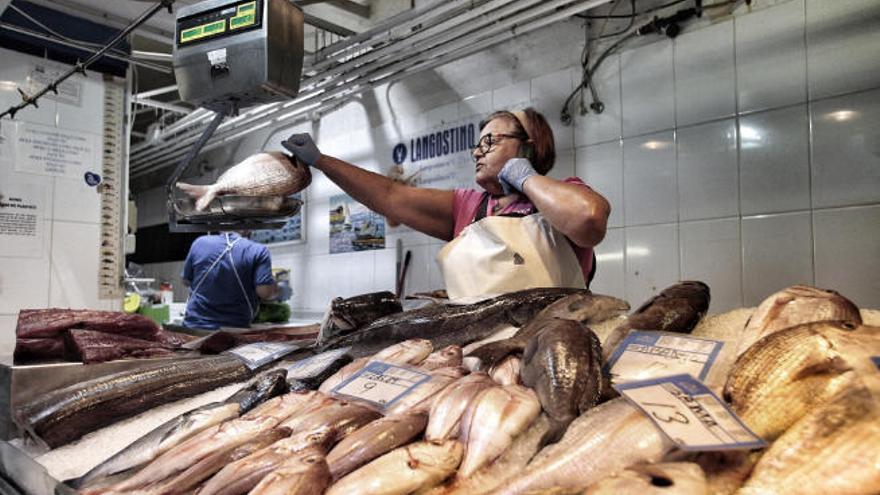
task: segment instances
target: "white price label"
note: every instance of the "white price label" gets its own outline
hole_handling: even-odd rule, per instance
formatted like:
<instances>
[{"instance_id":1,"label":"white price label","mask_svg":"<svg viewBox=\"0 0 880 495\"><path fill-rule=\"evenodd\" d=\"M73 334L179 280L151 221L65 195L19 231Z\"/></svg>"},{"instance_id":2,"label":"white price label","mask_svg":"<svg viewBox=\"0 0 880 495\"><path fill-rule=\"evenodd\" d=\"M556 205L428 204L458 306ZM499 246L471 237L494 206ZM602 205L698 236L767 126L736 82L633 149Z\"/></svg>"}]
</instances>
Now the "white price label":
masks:
<instances>
[{"instance_id":1,"label":"white price label","mask_svg":"<svg viewBox=\"0 0 880 495\"><path fill-rule=\"evenodd\" d=\"M239 358L251 369L255 369L274 361L300 348L298 345L285 342L258 342L241 346L224 352Z\"/></svg>"},{"instance_id":2,"label":"white price label","mask_svg":"<svg viewBox=\"0 0 880 495\"><path fill-rule=\"evenodd\" d=\"M349 397L368 402L384 409L413 391L417 387L430 379L431 375L423 372L378 361L373 361L331 390L332 395Z\"/></svg>"},{"instance_id":3,"label":"white price label","mask_svg":"<svg viewBox=\"0 0 880 495\"><path fill-rule=\"evenodd\" d=\"M309 378L318 375L340 358L349 350L349 347L339 349L325 352L300 361L298 361L287 367L287 379L298 379Z\"/></svg>"},{"instance_id":4,"label":"white price label","mask_svg":"<svg viewBox=\"0 0 880 495\"><path fill-rule=\"evenodd\" d=\"M745 426L737 416L716 396L705 385L689 375L674 376L628 383L614 386L621 394L637 406L673 441L683 450L699 451L710 450L751 449L766 447L767 444Z\"/></svg>"},{"instance_id":5,"label":"white price label","mask_svg":"<svg viewBox=\"0 0 880 495\"><path fill-rule=\"evenodd\" d=\"M690 374L704 381L724 345L721 341L685 336L668 332L646 331L632 331L616 349L609 360L607 366L608 373L612 378L613 383L625 383L630 381L682 374Z\"/></svg>"}]
</instances>

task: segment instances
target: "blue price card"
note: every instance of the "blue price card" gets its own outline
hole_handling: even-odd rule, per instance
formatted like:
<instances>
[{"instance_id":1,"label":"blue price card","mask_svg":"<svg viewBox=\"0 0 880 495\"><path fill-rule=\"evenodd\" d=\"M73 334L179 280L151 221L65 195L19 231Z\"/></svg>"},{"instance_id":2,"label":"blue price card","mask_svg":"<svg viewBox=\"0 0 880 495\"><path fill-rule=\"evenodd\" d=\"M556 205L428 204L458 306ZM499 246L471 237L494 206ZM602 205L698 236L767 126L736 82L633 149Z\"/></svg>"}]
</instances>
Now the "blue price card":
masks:
<instances>
[{"instance_id":1,"label":"blue price card","mask_svg":"<svg viewBox=\"0 0 880 495\"><path fill-rule=\"evenodd\" d=\"M613 383L623 383L634 380L640 380L680 374L689 374L705 380L725 343L720 341L667 332L633 330L617 347L606 365L606 372L611 376Z\"/></svg>"},{"instance_id":2,"label":"blue price card","mask_svg":"<svg viewBox=\"0 0 880 495\"><path fill-rule=\"evenodd\" d=\"M634 382L613 386L619 393L643 411L680 449L690 451L707 451L763 448L768 444L751 431L714 393L698 380L689 375L684 374Z\"/></svg>"},{"instance_id":3,"label":"blue price card","mask_svg":"<svg viewBox=\"0 0 880 495\"><path fill-rule=\"evenodd\" d=\"M369 403L382 410L386 409L430 379L431 375L422 371L412 369L378 361L371 361L363 368L331 390L331 395L355 399Z\"/></svg>"}]
</instances>

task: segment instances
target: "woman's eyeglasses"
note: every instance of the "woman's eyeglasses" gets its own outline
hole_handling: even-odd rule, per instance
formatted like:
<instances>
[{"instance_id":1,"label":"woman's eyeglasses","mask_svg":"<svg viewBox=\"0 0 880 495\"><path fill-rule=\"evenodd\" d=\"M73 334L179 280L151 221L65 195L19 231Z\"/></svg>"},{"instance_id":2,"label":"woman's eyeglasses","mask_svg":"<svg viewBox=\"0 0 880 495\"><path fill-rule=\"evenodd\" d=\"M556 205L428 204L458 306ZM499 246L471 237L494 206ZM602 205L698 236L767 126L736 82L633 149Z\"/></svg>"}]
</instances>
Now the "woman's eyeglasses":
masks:
<instances>
[{"instance_id":1,"label":"woman's eyeglasses","mask_svg":"<svg viewBox=\"0 0 880 495\"><path fill-rule=\"evenodd\" d=\"M493 134L489 133L481 137L476 145L471 150L479 150L483 156L488 153L496 143L505 138L513 138L521 140L525 139L521 135L500 133Z\"/></svg>"}]
</instances>

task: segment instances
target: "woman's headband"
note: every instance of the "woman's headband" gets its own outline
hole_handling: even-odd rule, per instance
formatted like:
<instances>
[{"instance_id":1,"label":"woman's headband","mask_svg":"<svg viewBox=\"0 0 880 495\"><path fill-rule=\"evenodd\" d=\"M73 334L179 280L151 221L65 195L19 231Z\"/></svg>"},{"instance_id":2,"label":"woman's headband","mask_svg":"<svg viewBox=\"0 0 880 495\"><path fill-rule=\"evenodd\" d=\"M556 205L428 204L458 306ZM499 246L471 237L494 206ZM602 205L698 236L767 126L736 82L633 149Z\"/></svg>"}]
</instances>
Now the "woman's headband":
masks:
<instances>
[{"instance_id":1,"label":"woman's headband","mask_svg":"<svg viewBox=\"0 0 880 495\"><path fill-rule=\"evenodd\" d=\"M519 122L521 126L525 131L528 138L530 139L532 138L529 132L529 128L526 124L526 115L525 111L519 110L511 112L516 118Z\"/></svg>"}]
</instances>

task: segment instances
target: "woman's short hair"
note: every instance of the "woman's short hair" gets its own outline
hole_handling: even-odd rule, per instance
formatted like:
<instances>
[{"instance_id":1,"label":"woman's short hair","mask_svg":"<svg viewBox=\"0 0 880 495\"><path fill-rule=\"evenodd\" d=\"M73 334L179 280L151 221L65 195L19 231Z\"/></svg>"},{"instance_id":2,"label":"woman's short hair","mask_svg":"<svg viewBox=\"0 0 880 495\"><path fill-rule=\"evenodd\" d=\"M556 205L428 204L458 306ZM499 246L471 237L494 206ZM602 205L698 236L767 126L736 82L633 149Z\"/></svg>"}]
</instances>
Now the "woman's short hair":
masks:
<instances>
[{"instance_id":1,"label":"woman's short hair","mask_svg":"<svg viewBox=\"0 0 880 495\"><path fill-rule=\"evenodd\" d=\"M528 140L532 146L534 152L532 160L532 165L539 174L545 175L551 170L555 163L555 143L552 129L543 115L531 106L519 112L512 112L507 110L495 111L478 124L481 131L491 121L497 119L504 119L515 125L516 133L521 135L523 140Z\"/></svg>"}]
</instances>

